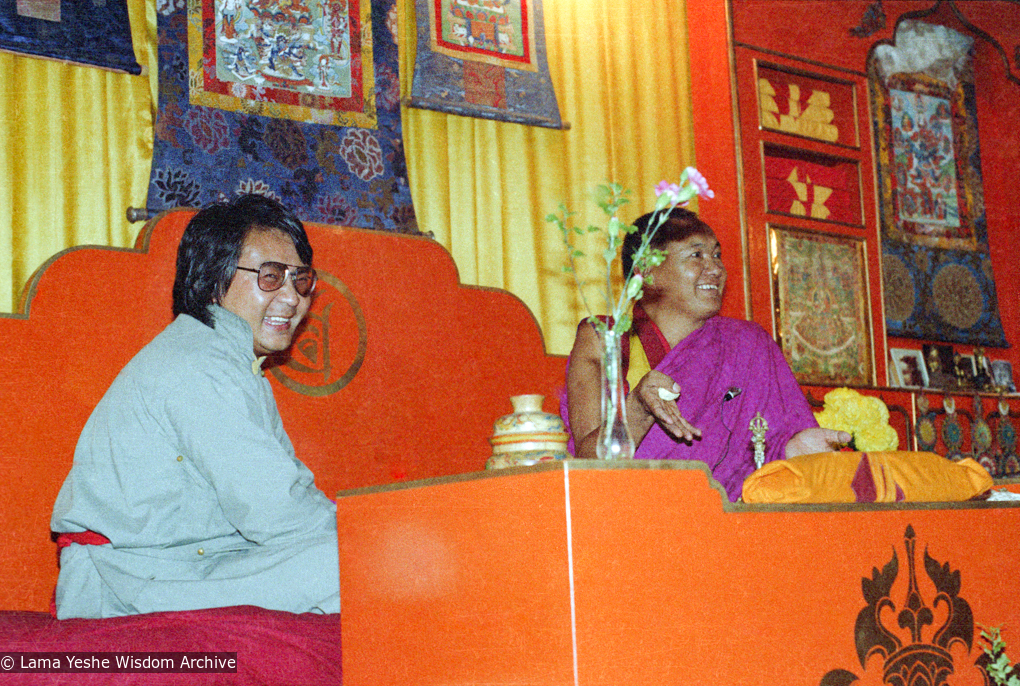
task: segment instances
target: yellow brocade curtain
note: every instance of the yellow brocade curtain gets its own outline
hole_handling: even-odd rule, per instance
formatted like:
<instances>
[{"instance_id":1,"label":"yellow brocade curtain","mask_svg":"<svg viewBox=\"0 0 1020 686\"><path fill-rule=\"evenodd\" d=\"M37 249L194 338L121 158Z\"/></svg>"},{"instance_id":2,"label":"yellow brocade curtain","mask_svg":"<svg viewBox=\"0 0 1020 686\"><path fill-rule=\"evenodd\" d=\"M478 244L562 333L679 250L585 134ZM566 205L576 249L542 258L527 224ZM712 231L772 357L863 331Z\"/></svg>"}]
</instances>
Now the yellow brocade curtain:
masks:
<instances>
[{"instance_id":1,"label":"yellow brocade curtain","mask_svg":"<svg viewBox=\"0 0 1020 686\"><path fill-rule=\"evenodd\" d=\"M154 87L148 75L155 73L155 10L142 0L128 0L135 53L144 74L138 77L92 67L0 52L0 311L16 312L20 294L33 272L56 253L71 246L93 244L123 247L132 246L141 224L130 225L125 214L128 206L145 206L151 160Z\"/></svg>"},{"instance_id":2,"label":"yellow brocade curtain","mask_svg":"<svg viewBox=\"0 0 1020 686\"><path fill-rule=\"evenodd\" d=\"M411 188L420 227L450 249L464 283L503 288L513 292L529 306L542 328L548 352L562 354L570 351L577 322L586 315L571 277L562 271L566 255L559 232L544 219L562 203L575 212L578 225L606 224L606 218L590 199L595 185L615 181L635 193L620 217L629 222L653 207L655 185L662 179L677 181L683 168L694 162L685 0L543 0L549 68L564 122L569 122L569 130L555 130L445 114L405 107L402 112ZM415 33L413 0L401 0L403 95L409 95L414 63ZM602 248L590 242L581 275L584 280L603 278ZM601 304L594 286L589 292L595 309Z\"/></svg>"}]
</instances>

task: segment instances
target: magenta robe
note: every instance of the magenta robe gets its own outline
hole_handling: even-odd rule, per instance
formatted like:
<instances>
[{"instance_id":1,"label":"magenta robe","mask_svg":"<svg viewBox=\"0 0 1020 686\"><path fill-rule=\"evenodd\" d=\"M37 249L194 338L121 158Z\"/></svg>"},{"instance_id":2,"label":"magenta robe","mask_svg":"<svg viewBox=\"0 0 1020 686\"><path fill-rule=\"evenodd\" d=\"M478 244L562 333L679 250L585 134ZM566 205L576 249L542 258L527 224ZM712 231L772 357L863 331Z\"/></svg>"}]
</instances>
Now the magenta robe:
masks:
<instances>
[{"instance_id":1,"label":"magenta robe","mask_svg":"<svg viewBox=\"0 0 1020 686\"><path fill-rule=\"evenodd\" d=\"M656 422L636 450L636 459L675 459L698 460L708 464L714 477L724 487L731 502L739 499L744 479L755 470L749 423L759 410L768 423L765 461L784 459L786 443L799 431L818 426L815 418L779 347L767 332L755 323L716 315L676 346L653 368L670 376L680 385L681 395L677 402L682 415L703 434L691 444L674 439Z\"/></svg>"}]
</instances>

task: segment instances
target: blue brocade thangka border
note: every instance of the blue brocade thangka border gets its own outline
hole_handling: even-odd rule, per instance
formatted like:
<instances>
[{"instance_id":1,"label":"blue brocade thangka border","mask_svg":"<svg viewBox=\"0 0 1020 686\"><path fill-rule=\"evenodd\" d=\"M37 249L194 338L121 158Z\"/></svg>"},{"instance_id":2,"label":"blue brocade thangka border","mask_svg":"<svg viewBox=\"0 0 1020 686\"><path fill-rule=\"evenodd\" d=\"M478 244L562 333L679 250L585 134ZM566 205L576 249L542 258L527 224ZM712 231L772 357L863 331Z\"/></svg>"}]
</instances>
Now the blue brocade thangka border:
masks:
<instances>
[{"instance_id":1,"label":"blue brocade thangka border","mask_svg":"<svg viewBox=\"0 0 1020 686\"><path fill-rule=\"evenodd\" d=\"M371 65L362 87L374 90L374 126L341 126L266 115L271 109L230 105L230 110L194 104L189 96L194 80L207 71L189 69L189 19L184 0L161 0L157 3L159 52L159 107L155 128L154 155L147 205L150 214L176 207L200 207L252 191L276 198L293 209L303 221L411 233L418 232L409 186L402 137L395 0L371 0ZM247 88L246 97L259 98L258 89ZM308 97L301 102L316 105L317 99ZM264 41L268 49L276 42Z\"/></svg>"},{"instance_id":2,"label":"blue brocade thangka border","mask_svg":"<svg viewBox=\"0 0 1020 686\"><path fill-rule=\"evenodd\" d=\"M0 49L19 53L106 68L138 75L142 68L137 64L133 48L126 0L108 0L102 3L80 0L59 2L47 18L18 12L16 0L0 1Z\"/></svg>"}]
</instances>

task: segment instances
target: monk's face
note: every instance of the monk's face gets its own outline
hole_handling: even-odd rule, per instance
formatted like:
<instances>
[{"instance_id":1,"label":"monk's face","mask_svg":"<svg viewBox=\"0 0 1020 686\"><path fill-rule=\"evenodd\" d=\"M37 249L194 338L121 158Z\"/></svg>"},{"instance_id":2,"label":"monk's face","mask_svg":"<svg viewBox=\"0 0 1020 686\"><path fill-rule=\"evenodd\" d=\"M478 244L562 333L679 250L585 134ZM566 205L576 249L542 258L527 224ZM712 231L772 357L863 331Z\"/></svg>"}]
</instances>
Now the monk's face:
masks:
<instances>
[{"instance_id":1,"label":"monk's face","mask_svg":"<svg viewBox=\"0 0 1020 686\"><path fill-rule=\"evenodd\" d=\"M699 324L720 312L727 274L721 258L721 245L713 234L697 234L680 241L673 241L667 244L668 254L664 262L652 271L655 295L680 314Z\"/></svg>"}]
</instances>

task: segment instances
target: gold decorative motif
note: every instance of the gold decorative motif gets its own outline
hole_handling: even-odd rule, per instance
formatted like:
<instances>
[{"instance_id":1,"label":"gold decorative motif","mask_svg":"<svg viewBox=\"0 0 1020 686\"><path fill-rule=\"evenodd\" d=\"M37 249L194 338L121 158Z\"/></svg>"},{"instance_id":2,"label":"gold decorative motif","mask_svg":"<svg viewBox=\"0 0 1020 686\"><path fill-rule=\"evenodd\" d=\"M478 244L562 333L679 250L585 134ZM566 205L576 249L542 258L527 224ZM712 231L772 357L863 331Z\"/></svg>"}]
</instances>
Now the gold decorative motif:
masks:
<instances>
[{"instance_id":1,"label":"gold decorative motif","mask_svg":"<svg viewBox=\"0 0 1020 686\"><path fill-rule=\"evenodd\" d=\"M933 281L933 290L934 300L940 316L948 323L960 329L968 329L977 323L985 309L980 286L971 271L960 264L948 264L938 271Z\"/></svg>"},{"instance_id":2,"label":"gold decorative motif","mask_svg":"<svg viewBox=\"0 0 1020 686\"><path fill-rule=\"evenodd\" d=\"M883 253L882 264L884 287L884 301L886 318L896 321L902 321L908 319L912 314L916 304L915 285L910 270L897 255L889 253Z\"/></svg>"},{"instance_id":3,"label":"gold decorative motif","mask_svg":"<svg viewBox=\"0 0 1020 686\"><path fill-rule=\"evenodd\" d=\"M839 138L839 129L831 123L836 116L830 107L831 98L828 92L813 89L802 106L802 89L796 84L787 84L788 95L786 113L782 113L778 102L776 89L767 78L761 77L759 81L760 106L762 125L765 127L829 142L836 142Z\"/></svg>"},{"instance_id":4,"label":"gold decorative motif","mask_svg":"<svg viewBox=\"0 0 1020 686\"><path fill-rule=\"evenodd\" d=\"M291 348L290 356L285 364L271 367L269 372L284 386L303 395L318 397L329 395L340 390L354 378L365 358L367 347L367 327L364 315L356 298L344 283L328 272L318 270L319 279L314 302Z\"/></svg>"},{"instance_id":5,"label":"gold decorative motif","mask_svg":"<svg viewBox=\"0 0 1020 686\"><path fill-rule=\"evenodd\" d=\"M797 197L793 202L789 211L793 215L804 216L809 214L814 219L827 219L831 212L825 205L834 189L818 185L813 183L809 175L805 174L804 181L799 181L799 169L794 166L787 180L793 187ZM807 210L806 203L808 203L809 191L811 196L810 205L810 214Z\"/></svg>"}]
</instances>

